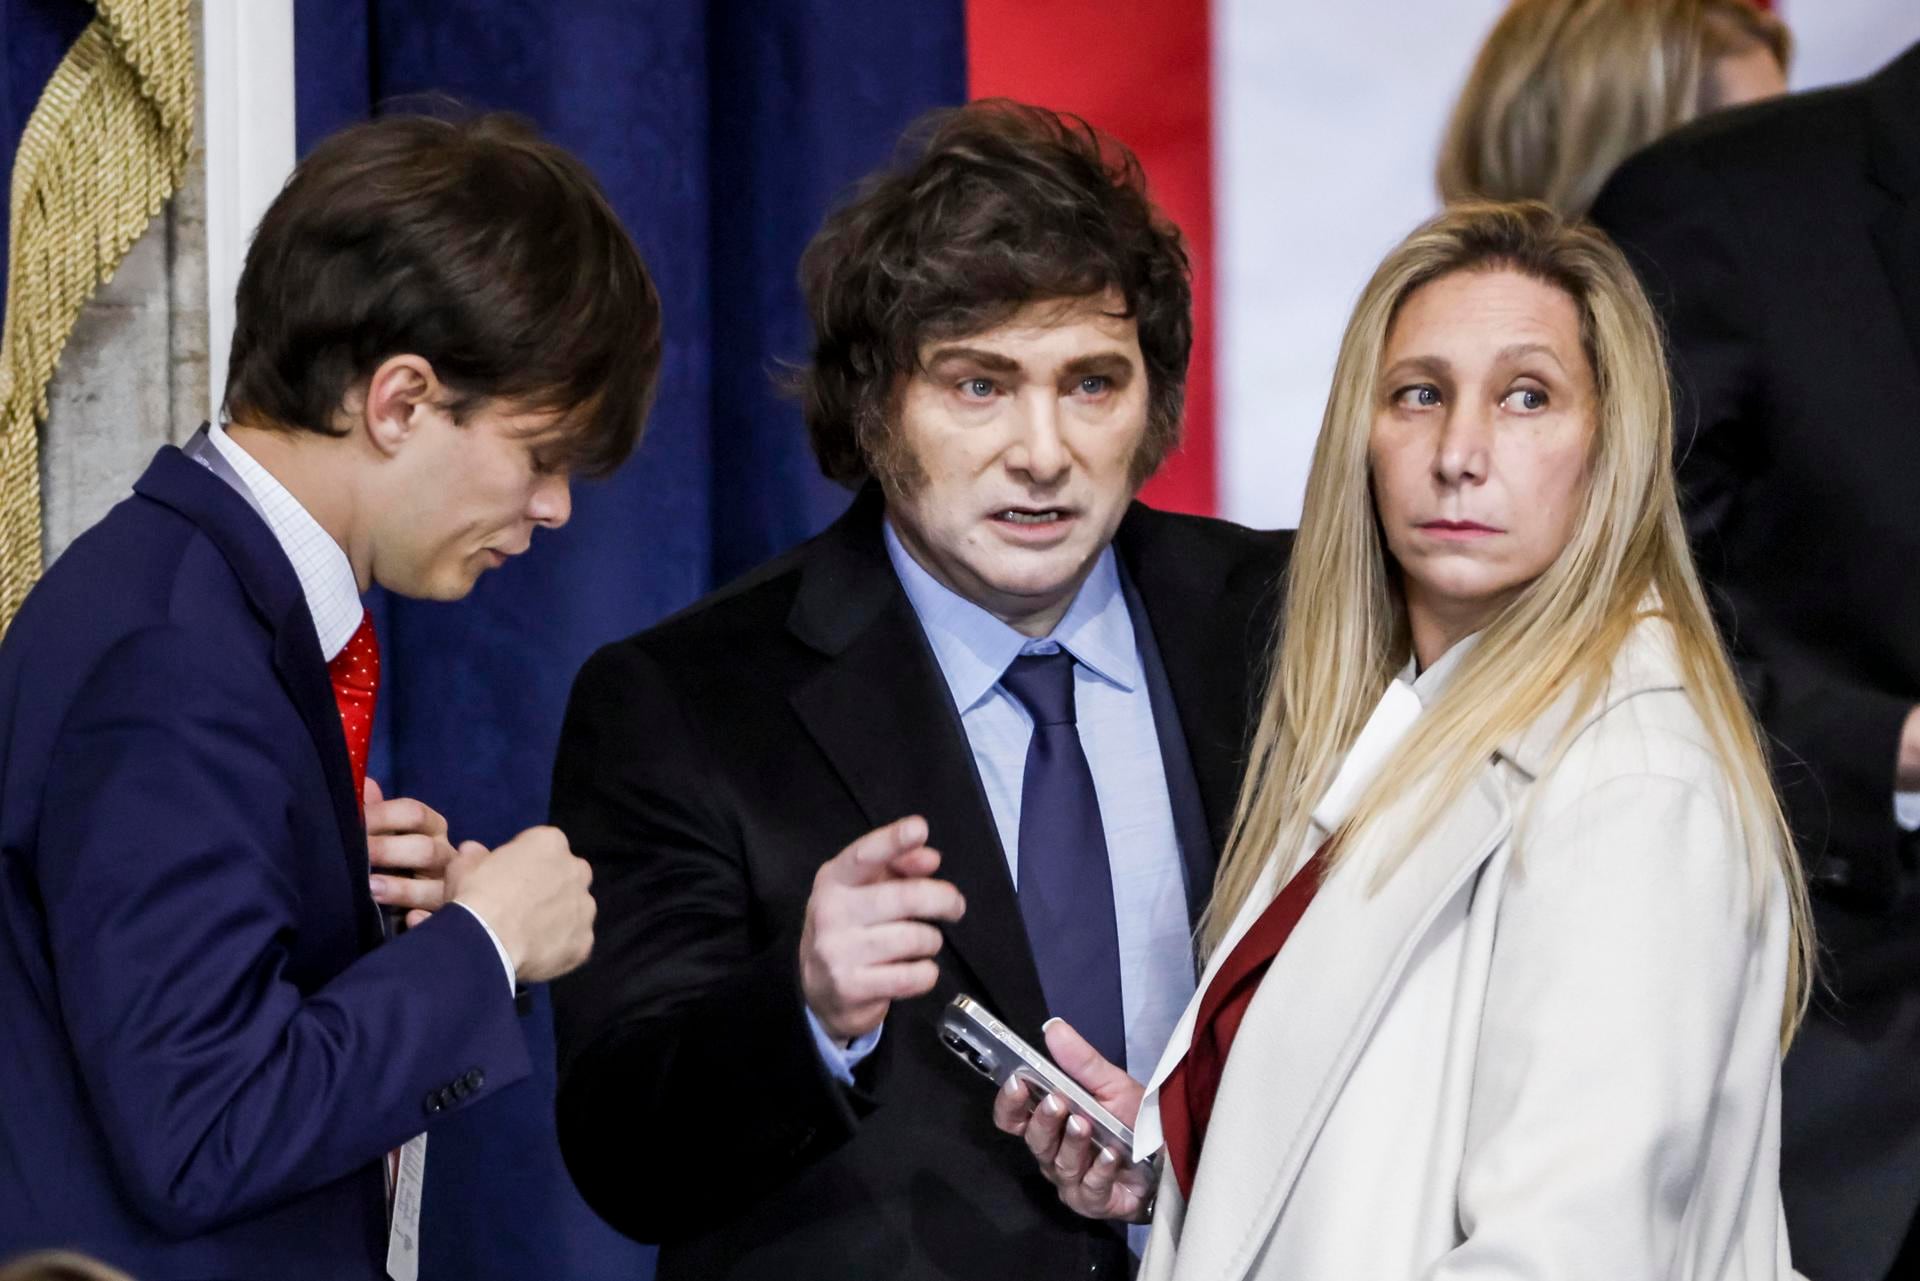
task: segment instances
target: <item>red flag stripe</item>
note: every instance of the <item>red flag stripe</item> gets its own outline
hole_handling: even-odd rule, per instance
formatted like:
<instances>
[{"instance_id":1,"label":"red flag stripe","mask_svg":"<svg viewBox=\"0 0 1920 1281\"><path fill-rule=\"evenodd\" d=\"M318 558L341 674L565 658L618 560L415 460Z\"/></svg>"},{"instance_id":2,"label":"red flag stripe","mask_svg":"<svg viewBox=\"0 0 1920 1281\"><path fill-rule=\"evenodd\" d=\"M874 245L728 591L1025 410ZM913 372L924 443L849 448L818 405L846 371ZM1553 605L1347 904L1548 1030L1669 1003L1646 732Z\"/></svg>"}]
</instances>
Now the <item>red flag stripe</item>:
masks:
<instances>
[{"instance_id":1,"label":"red flag stripe","mask_svg":"<svg viewBox=\"0 0 1920 1281\"><path fill-rule=\"evenodd\" d=\"M1195 343L1188 381L1184 443L1142 495L1162 508L1207 514L1216 511L1213 278L1214 222L1211 151L1212 112L1209 4L1196 0L967 0L969 86L972 97L1007 97L1076 113L1134 148L1144 166L1153 199L1184 231L1194 266Z\"/></svg>"}]
</instances>

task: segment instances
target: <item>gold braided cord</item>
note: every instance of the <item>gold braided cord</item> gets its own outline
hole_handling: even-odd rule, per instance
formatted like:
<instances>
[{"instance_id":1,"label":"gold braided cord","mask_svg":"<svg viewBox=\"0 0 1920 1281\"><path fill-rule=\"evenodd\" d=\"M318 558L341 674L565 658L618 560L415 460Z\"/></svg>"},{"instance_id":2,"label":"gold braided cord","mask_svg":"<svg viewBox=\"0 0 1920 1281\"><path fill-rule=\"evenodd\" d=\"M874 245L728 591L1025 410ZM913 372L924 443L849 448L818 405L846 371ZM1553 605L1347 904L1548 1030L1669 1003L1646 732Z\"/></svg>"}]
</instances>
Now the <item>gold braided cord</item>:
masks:
<instances>
[{"instance_id":1,"label":"gold braided cord","mask_svg":"<svg viewBox=\"0 0 1920 1281\"><path fill-rule=\"evenodd\" d=\"M57 362L87 299L107 280L177 187L191 157L196 88L190 0L95 0L97 13L55 71L25 127L15 160L10 201L10 261L0 345L0 631L9 623L41 570L41 518L37 431L48 415L47 393Z\"/></svg>"}]
</instances>

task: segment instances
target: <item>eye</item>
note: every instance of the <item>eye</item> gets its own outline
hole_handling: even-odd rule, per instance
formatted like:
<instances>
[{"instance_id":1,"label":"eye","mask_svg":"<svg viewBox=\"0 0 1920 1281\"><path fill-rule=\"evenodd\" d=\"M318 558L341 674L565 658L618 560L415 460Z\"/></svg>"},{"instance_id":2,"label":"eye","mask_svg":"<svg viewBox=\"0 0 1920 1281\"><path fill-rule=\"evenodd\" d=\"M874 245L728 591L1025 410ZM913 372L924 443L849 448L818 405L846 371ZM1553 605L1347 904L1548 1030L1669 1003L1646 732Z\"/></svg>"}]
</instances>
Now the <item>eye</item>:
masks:
<instances>
[{"instance_id":1,"label":"eye","mask_svg":"<svg viewBox=\"0 0 1920 1281\"><path fill-rule=\"evenodd\" d=\"M1546 408L1549 403L1549 396L1544 389L1536 387L1521 387L1510 391L1502 400L1501 405L1511 412L1536 413Z\"/></svg>"},{"instance_id":2,"label":"eye","mask_svg":"<svg viewBox=\"0 0 1920 1281\"><path fill-rule=\"evenodd\" d=\"M1094 397L1100 396L1110 389L1112 381L1109 377L1102 375L1092 375L1081 378L1076 386L1077 392L1083 396Z\"/></svg>"},{"instance_id":3,"label":"eye","mask_svg":"<svg viewBox=\"0 0 1920 1281\"><path fill-rule=\"evenodd\" d=\"M1439 390L1431 384L1420 384L1401 388L1393 393L1392 400L1397 407L1405 409L1422 409L1435 407L1441 404L1441 398Z\"/></svg>"},{"instance_id":4,"label":"eye","mask_svg":"<svg viewBox=\"0 0 1920 1281\"><path fill-rule=\"evenodd\" d=\"M959 392L964 399L983 400L991 397L997 389L993 381L983 377L974 377L962 381L958 386Z\"/></svg>"}]
</instances>

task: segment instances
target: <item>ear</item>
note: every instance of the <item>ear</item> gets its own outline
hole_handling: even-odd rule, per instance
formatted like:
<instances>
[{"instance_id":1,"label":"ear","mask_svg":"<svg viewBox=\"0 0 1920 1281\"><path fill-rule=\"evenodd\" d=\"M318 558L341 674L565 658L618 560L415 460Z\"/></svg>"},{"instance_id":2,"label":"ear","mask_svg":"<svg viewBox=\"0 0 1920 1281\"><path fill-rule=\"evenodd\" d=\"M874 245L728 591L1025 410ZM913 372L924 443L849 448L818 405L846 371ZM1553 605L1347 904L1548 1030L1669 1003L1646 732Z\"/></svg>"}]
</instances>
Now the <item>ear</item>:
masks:
<instances>
[{"instance_id":1,"label":"ear","mask_svg":"<svg viewBox=\"0 0 1920 1281\"><path fill-rule=\"evenodd\" d=\"M405 353L389 357L379 365L369 379L357 416L374 448L389 456L397 452L420 426L423 413L433 411L444 391L429 361L419 355Z\"/></svg>"}]
</instances>

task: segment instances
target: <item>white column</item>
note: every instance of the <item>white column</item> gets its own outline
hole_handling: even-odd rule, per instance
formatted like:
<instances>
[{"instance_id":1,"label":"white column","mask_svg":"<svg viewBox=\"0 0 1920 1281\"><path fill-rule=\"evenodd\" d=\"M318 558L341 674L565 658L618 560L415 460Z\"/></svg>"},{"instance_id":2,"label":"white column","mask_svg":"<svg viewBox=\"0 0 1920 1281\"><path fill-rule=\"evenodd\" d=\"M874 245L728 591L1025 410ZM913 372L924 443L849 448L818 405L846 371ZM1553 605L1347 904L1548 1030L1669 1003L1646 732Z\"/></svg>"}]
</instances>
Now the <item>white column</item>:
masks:
<instances>
[{"instance_id":1,"label":"white column","mask_svg":"<svg viewBox=\"0 0 1920 1281\"><path fill-rule=\"evenodd\" d=\"M262 214L283 185L295 161L295 125L293 0L204 0L204 95L208 304L209 416L216 416L224 393L234 317L235 292L250 239Z\"/></svg>"}]
</instances>

